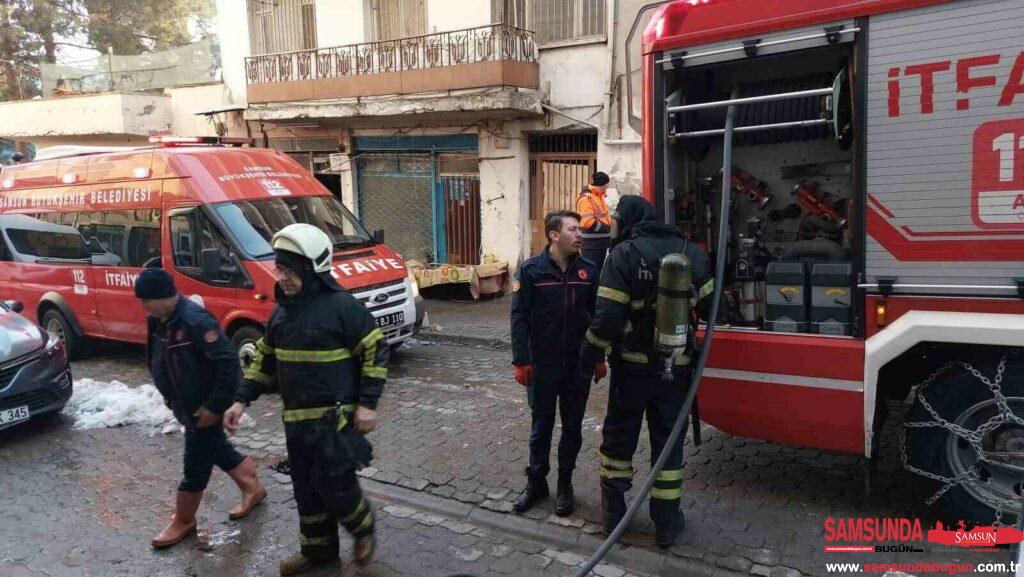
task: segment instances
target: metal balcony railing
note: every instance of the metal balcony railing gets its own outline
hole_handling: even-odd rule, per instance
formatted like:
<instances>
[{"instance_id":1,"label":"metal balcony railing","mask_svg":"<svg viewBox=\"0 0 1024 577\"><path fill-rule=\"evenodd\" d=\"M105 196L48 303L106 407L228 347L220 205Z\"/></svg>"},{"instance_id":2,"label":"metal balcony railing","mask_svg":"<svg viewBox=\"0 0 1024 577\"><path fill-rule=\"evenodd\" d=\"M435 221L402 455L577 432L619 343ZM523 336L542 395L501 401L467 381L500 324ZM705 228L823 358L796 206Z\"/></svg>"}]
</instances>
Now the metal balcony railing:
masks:
<instances>
[{"instance_id":1,"label":"metal balcony railing","mask_svg":"<svg viewBox=\"0 0 1024 577\"><path fill-rule=\"evenodd\" d=\"M258 84L345 77L434 68L489 61L536 62L536 48L532 31L501 24L493 25L398 39L335 47L253 56L245 59L247 84Z\"/></svg>"}]
</instances>

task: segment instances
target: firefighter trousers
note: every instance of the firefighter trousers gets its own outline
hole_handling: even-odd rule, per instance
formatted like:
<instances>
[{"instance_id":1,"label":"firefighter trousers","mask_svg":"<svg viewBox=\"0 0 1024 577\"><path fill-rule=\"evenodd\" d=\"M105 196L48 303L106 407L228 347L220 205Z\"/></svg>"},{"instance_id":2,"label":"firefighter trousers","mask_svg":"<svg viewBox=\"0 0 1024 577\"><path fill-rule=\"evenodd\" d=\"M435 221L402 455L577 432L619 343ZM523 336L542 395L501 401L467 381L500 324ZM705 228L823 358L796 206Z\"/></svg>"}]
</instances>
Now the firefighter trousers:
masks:
<instances>
[{"instance_id":1,"label":"firefighter trousers","mask_svg":"<svg viewBox=\"0 0 1024 577\"><path fill-rule=\"evenodd\" d=\"M315 418L299 418L311 415L302 411L317 411L308 409L302 409L295 411L285 411L286 441L294 496L299 516L300 544L302 555L314 562L326 561L339 557L339 541L338 524L342 525L355 539L371 534L374 530L374 517L371 505L361 491L355 467L341 467L350 470L342 475L325 475L323 471L337 467L325 467L325 458L338 458L323 454L320 444L310 442L309 430L315 423Z\"/></svg>"},{"instance_id":2,"label":"firefighter trousers","mask_svg":"<svg viewBox=\"0 0 1024 577\"><path fill-rule=\"evenodd\" d=\"M532 413L532 426L529 444L530 452L528 475L535 478L544 478L550 471L549 459L556 416L556 412L560 414L562 426L561 436L558 447L559 475L571 475L583 442L582 425L590 390L590 381L584 382L575 375L576 362L572 362L563 367L535 366L533 379L528 388L528 400Z\"/></svg>"},{"instance_id":3,"label":"firefighter trousers","mask_svg":"<svg viewBox=\"0 0 1024 577\"><path fill-rule=\"evenodd\" d=\"M650 439L652 465L663 449L676 419L683 406L690 373L689 369L680 370L676 380L666 381L646 368L642 370L632 363L621 361L617 363L613 360L607 413L603 427L603 438L600 450L600 472L602 489L622 495L631 488L633 475L632 458L638 443L644 418L646 414ZM683 435L679 435L650 493L649 511L652 520L657 527L669 528L674 526L678 518L682 489Z\"/></svg>"}]
</instances>

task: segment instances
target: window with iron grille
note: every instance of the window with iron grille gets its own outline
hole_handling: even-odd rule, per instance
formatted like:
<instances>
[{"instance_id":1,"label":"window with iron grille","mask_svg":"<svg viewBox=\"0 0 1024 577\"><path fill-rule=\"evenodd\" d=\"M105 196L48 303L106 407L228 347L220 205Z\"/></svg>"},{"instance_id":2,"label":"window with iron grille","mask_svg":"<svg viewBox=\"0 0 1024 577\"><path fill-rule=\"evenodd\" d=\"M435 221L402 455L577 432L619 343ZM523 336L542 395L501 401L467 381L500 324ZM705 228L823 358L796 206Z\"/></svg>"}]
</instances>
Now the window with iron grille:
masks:
<instances>
[{"instance_id":1,"label":"window with iron grille","mask_svg":"<svg viewBox=\"0 0 1024 577\"><path fill-rule=\"evenodd\" d=\"M526 7L527 0L491 0L491 6L492 22L504 24L520 28L527 28L526 17L527 12Z\"/></svg>"},{"instance_id":2,"label":"window with iron grille","mask_svg":"<svg viewBox=\"0 0 1024 577\"><path fill-rule=\"evenodd\" d=\"M581 39L605 37L605 26L605 0L532 0L530 13L529 28L533 30L539 45Z\"/></svg>"},{"instance_id":3,"label":"window with iron grille","mask_svg":"<svg viewBox=\"0 0 1024 577\"><path fill-rule=\"evenodd\" d=\"M247 0L251 48L253 55L270 54L317 48L315 8L315 0Z\"/></svg>"},{"instance_id":4,"label":"window with iron grille","mask_svg":"<svg viewBox=\"0 0 1024 577\"><path fill-rule=\"evenodd\" d=\"M426 13L425 0L370 0L370 27L374 41L380 41L414 37L426 34Z\"/></svg>"}]
</instances>

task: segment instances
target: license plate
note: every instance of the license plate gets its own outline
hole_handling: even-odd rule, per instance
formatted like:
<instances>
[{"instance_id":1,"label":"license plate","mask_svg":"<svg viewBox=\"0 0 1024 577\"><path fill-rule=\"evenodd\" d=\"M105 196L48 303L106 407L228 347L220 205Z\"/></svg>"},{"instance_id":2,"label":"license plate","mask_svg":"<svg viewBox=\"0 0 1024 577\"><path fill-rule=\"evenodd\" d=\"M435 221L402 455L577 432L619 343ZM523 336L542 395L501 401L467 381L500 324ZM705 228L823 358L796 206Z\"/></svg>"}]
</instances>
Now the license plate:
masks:
<instances>
[{"instance_id":1,"label":"license plate","mask_svg":"<svg viewBox=\"0 0 1024 577\"><path fill-rule=\"evenodd\" d=\"M13 408L0 410L0 426L11 424L28 419L30 415L28 405Z\"/></svg>"},{"instance_id":2,"label":"license plate","mask_svg":"<svg viewBox=\"0 0 1024 577\"><path fill-rule=\"evenodd\" d=\"M404 311L398 311L400 312L390 313L376 318L376 325L381 328L396 325L404 324L405 320Z\"/></svg>"}]
</instances>

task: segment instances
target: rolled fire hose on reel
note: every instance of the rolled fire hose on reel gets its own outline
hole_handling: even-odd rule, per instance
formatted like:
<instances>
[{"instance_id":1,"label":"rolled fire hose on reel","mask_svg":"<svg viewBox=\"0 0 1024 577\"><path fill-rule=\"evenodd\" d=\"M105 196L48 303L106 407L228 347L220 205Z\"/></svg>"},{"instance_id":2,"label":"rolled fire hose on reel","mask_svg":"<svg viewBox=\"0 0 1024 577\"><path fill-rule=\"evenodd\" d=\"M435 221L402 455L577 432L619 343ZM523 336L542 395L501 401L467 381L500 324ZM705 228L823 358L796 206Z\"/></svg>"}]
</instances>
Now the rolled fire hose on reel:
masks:
<instances>
[{"instance_id":1,"label":"rolled fire hose on reel","mask_svg":"<svg viewBox=\"0 0 1024 577\"><path fill-rule=\"evenodd\" d=\"M710 352L721 299L724 278L726 251L720 250L716 255L714 286L711 309L699 358L692 374L692 380L682 407L662 451L636 496L630 503L621 521L590 558L574 573L572 577L586 577L602 561L624 532L643 504L665 464L673 446L677 443L682 433L694 402L706 362ZM727 109L723 150L723 167L731 167L722 171L722 187L721 214L729 214L731 199L732 176L731 171L732 144L731 140L736 108L734 104ZM729 230L728 218L719 218L718 246L724 246ZM674 268L685 268L684 264L678 260L670 259ZM456 574L448 577L474 577L466 574ZM737 99L738 89L734 89L731 98ZM666 362L671 366L672 356ZM667 259L678 255L667 255Z\"/></svg>"}]
</instances>

